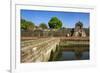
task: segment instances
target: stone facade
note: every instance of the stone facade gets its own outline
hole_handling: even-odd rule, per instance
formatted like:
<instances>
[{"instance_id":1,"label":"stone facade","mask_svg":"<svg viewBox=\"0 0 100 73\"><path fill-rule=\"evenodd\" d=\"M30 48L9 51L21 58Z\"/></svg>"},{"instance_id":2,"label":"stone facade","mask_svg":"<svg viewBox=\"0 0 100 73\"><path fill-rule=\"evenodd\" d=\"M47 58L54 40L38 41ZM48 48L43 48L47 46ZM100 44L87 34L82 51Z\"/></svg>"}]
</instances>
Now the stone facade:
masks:
<instances>
[{"instance_id":1,"label":"stone facade","mask_svg":"<svg viewBox=\"0 0 100 73\"><path fill-rule=\"evenodd\" d=\"M78 37L86 37L86 34L82 27L78 25L76 25L74 31L73 36Z\"/></svg>"}]
</instances>

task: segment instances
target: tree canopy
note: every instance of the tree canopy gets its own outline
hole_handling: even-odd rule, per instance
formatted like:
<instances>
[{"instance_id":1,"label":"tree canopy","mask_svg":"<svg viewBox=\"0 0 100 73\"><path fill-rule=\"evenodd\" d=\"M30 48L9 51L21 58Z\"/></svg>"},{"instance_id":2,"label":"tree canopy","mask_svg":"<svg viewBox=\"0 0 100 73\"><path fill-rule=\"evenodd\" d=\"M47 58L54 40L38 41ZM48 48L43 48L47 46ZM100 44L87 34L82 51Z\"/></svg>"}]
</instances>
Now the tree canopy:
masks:
<instances>
[{"instance_id":1,"label":"tree canopy","mask_svg":"<svg viewBox=\"0 0 100 73\"><path fill-rule=\"evenodd\" d=\"M33 29L35 25L34 23L30 21L26 21L25 19L21 19L21 29L26 30L33 30Z\"/></svg>"},{"instance_id":2,"label":"tree canopy","mask_svg":"<svg viewBox=\"0 0 100 73\"><path fill-rule=\"evenodd\" d=\"M47 29L49 27L44 23L40 23L39 27L41 27L43 29Z\"/></svg>"},{"instance_id":3,"label":"tree canopy","mask_svg":"<svg viewBox=\"0 0 100 73\"><path fill-rule=\"evenodd\" d=\"M49 27L54 29L58 29L62 27L62 23L61 20L60 20L56 17L52 17L48 23Z\"/></svg>"}]
</instances>

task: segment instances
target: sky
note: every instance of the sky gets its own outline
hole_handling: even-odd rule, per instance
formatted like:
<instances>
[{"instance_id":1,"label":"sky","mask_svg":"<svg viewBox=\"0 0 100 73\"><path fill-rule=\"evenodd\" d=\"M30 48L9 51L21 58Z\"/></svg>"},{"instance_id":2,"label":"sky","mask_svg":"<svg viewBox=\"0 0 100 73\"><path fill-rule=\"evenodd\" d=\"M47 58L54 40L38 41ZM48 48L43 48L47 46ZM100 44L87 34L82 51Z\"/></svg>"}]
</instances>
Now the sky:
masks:
<instances>
[{"instance_id":1,"label":"sky","mask_svg":"<svg viewBox=\"0 0 100 73\"><path fill-rule=\"evenodd\" d=\"M47 11L33 10L21 10L21 19L24 19L32 22L36 25L38 26L40 23L46 23L48 25L49 20L53 17L56 17L62 21L63 25L63 27L70 28L74 28L75 27L75 23L78 23L76 22L81 21L83 23L83 27L87 28L88 27L89 27L90 14L89 13L77 12L67 12L53 11Z\"/></svg>"}]
</instances>

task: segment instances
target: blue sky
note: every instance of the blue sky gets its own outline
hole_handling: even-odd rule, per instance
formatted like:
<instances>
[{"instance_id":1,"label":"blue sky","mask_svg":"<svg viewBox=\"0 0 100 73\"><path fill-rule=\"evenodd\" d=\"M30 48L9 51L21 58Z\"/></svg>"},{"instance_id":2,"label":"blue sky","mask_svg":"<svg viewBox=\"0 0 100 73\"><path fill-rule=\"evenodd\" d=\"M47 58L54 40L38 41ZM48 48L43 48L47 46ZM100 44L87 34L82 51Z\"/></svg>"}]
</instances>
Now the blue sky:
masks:
<instances>
[{"instance_id":1,"label":"blue sky","mask_svg":"<svg viewBox=\"0 0 100 73\"><path fill-rule=\"evenodd\" d=\"M75 27L75 23L79 21L81 21L84 25L84 27L89 27L90 14L89 13L75 12L62 12L58 11L60 12L56 11L58 12L54 11L46 11L32 10L21 10L21 18L24 19L28 20L29 21L33 21L31 22L36 23L34 24L38 26L40 23L46 23L48 26L48 23L52 16L53 17L57 17L62 21L63 25L63 27L71 28Z\"/></svg>"}]
</instances>

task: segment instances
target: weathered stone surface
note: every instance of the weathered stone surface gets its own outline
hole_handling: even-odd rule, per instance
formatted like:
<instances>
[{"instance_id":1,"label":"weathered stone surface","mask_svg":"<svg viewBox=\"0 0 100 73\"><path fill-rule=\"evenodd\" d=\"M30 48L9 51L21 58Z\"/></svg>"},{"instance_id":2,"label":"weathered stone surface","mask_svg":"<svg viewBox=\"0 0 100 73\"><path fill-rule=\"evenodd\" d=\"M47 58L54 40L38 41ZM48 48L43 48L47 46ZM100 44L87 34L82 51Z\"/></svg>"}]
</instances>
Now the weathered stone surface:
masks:
<instances>
[{"instance_id":1,"label":"weathered stone surface","mask_svg":"<svg viewBox=\"0 0 100 73\"><path fill-rule=\"evenodd\" d=\"M24 41L20 44L22 45L23 43L24 46L21 46L21 62L24 63L38 62L44 62L48 61L50 57L51 51L56 51L56 45L58 45L60 41L60 39L58 38L43 38L45 39L41 38L43 39L39 39L31 41ZM28 46L25 46L26 44Z\"/></svg>"},{"instance_id":2,"label":"weathered stone surface","mask_svg":"<svg viewBox=\"0 0 100 73\"><path fill-rule=\"evenodd\" d=\"M86 37L86 34L84 30L83 31L83 27L76 25L74 29L74 31L73 36L78 37Z\"/></svg>"}]
</instances>

